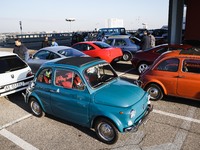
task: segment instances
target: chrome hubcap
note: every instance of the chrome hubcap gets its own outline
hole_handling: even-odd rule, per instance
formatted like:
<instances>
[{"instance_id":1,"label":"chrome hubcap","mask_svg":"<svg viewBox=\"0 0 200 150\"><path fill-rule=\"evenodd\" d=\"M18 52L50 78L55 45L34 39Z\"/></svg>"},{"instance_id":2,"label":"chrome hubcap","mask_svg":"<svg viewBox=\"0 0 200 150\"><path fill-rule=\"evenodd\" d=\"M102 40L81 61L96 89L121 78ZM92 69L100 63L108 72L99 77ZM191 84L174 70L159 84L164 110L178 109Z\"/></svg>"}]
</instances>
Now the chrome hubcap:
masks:
<instances>
[{"instance_id":1,"label":"chrome hubcap","mask_svg":"<svg viewBox=\"0 0 200 150\"><path fill-rule=\"evenodd\" d=\"M150 94L151 98L151 99L155 99L159 94L159 92L157 88L151 87L146 91Z\"/></svg>"},{"instance_id":2,"label":"chrome hubcap","mask_svg":"<svg viewBox=\"0 0 200 150\"><path fill-rule=\"evenodd\" d=\"M149 66L146 64L141 64L138 68L139 73L141 73L147 69L148 69Z\"/></svg>"},{"instance_id":3,"label":"chrome hubcap","mask_svg":"<svg viewBox=\"0 0 200 150\"><path fill-rule=\"evenodd\" d=\"M40 107L38 103L33 101L31 104L32 111L37 115L41 114L40 113Z\"/></svg>"},{"instance_id":4,"label":"chrome hubcap","mask_svg":"<svg viewBox=\"0 0 200 150\"><path fill-rule=\"evenodd\" d=\"M99 124L98 130L99 134L101 137L102 138L107 141L111 141L114 137L114 130L113 129L109 124L105 123L100 123L102 124Z\"/></svg>"},{"instance_id":5,"label":"chrome hubcap","mask_svg":"<svg viewBox=\"0 0 200 150\"><path fill-rule=\"evenodd\" d=\"M124 54L123 57L123 58L125 61L129 60L129 55L128 54Z\"/></svg>"}]
</instances>

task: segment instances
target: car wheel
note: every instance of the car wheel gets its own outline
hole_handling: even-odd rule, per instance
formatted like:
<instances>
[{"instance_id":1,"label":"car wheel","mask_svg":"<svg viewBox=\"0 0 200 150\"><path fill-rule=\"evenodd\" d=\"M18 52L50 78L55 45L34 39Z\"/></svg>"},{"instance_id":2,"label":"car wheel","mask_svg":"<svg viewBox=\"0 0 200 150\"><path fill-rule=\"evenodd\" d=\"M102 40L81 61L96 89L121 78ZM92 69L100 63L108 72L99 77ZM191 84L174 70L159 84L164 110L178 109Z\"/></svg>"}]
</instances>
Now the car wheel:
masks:
<instances>
[{"instance_id":1,"label":"car wheel","mask_svg":"<svg viewBox=\"0 0 200 150\"><path fill-rule=\"evenodd\" d=\"M31 110L35 116L40 117L44 116L44 112L43 112L42 108L37 100L33 97L31 97L30 100L29 105L31 109Z\"/></svg>"},{"instance_id":2,"label":"car wheel","mask_svg":"<svg viewBox=\"0 0 200 150\"><path fill-rule=\"evenodd\" d=\"M138 70L139 74L140 74L146 70L147 68L148 70L149 65L146 63L140 63L138 67Z\"/></svg>"},{"instance_id":3,"label":"car wheel","mask_svg":"<svg viewBox=\"0 0 200 150\"><path fill-rule=\"evenodd\" d=\"M95 129L97 136L100 140L101 141L107 144L112 144L116 143L119 137L119 133L117 129L113 123L107 119L103 118L102 118L98 120L97 121L95 124Z\"/></svg>"},{"instance_id":4,"label":"car wheel","mask_svg":"<svg viewBox=\"0 0 200 150\"><path fill-rule=\"evenodd\" d=\"M124 61L128 61L131 60L132 56L130 53L126 52L124 52L122 57Z\"/></svg>"},{"instance_id":5,"label":"car wheel","mask_svg":"<svg viewBox=\"0 0 200 150\"><path fill-rule=\"evenodd\" d=\"M163 98L163 92L159 85L153 84L148 85L145 89L150 95L150 99L152 100L156 100L154 101L159 100Z\"/></svg>"}]
</instances>

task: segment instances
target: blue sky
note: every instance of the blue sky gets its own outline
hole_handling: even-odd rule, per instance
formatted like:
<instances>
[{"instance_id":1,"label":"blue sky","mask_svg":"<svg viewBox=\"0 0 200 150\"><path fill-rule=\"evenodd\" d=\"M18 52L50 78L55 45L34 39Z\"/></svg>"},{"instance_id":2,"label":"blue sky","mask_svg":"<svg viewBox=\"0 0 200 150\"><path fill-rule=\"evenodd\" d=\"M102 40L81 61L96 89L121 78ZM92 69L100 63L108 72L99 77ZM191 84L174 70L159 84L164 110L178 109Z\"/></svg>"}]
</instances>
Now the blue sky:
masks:
<instances>
[{"instance_id":1,"label":"blue sky","mask_svg":"<svg viewBox=\"0 0 200 150\"><path fill-rule=\"evenodd\" d=\"M55 31L69 31L70 29L74 31L93 30L96 28L106 27L105 26L107 19L112 18L122 19L124 23L124 27L127 29L137 29L142 27L142 23L146 23L148 28L154 29L163 27L161 25L167 25L168 19L168 12L169 0L70 0L22 0L4 0L1 1L0 18L1 22L0 27L0 32L20 32L19 21L22 21L23 31L26 32L40 32L44 31L48 32ZM66 18L75 18L75 21L71 23L71 28L70 23L65 21Z\"/></svg>"}]
</instances>

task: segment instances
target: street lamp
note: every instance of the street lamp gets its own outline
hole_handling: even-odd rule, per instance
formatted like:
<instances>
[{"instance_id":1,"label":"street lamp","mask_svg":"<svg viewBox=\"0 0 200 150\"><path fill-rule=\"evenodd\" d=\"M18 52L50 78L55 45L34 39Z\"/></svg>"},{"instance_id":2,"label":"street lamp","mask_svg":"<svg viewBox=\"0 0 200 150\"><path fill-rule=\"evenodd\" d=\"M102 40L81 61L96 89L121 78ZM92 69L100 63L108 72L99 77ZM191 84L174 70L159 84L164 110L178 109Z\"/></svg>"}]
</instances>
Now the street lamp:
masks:
<instances>
[{"instance_id":1,"label":"street lamp","mask_svg":"<svg viewBox=\"0 0 200 150\"><path fill-rule=\"evenodd\" d=\"M75 21L75 18L67 18L66 21L70 22L70 33L71 31L71 22Z\"/></svg>"},{"instance_id":2,"label":"street lamp","mask_svg":"<svg viewBox=\"0 0 200 150\"><path fill-rule=\"evenodd\" d=\"M19 21L19 22L21 33L22 35L22 21Z\"/></svg>"}]
</instances>

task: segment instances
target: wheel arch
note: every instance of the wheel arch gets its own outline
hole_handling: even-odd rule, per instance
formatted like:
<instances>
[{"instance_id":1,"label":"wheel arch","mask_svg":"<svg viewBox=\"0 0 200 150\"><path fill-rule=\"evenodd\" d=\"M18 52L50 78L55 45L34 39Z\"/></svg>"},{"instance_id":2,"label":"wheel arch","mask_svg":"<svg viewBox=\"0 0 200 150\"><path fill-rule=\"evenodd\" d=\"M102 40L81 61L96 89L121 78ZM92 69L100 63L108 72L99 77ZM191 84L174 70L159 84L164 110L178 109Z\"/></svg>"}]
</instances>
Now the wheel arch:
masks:
<instances>
[{"instance_id":1,"label":"wheel arch","mask_svg":"<svg viewBox=\"0 0 200 150\"><path fill-rule=\"evenodd\" d=\"M112 119L111 118L107 116L101 115L102 116L97 116L93 119L91 123L91 127L94 128L95 127L95 123L100 119L103 118L107 119L112 122L115 127L116 127L119 132L123 132L122 124L121 124L120 120L115 117L116 118ZM113 121L116 120L118 121Z\"/></svg>"},{"instance_id":2,"label":"wheel arch","mask_svg":"<svg viewBox=\"0 0 200 150\"><path fill-rule=\"evenodd\" d=\"M147 90L145 89L151 84L155 84L160 87L160 88L165 96L166 94L167 96L167 91L165 87L161 82L157 81L151 81L153 82L148 82L144 87L143 89Z\"/></svg>"},{"instance_id":3,"label":"wheel arch","mask_svg":"<svg viewBox=\"0 0 200 150\"><path fill-rule=\"evenodd\" d=\"M37 95L31 95L28 100L27 103L28 101L28 105L29 103L31 98L35 98L37 100L41 107L44 112L46 112L45 108L40 99Z\"/></svg>"}]
</instances>

